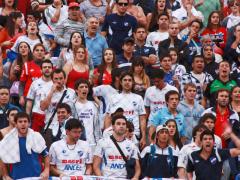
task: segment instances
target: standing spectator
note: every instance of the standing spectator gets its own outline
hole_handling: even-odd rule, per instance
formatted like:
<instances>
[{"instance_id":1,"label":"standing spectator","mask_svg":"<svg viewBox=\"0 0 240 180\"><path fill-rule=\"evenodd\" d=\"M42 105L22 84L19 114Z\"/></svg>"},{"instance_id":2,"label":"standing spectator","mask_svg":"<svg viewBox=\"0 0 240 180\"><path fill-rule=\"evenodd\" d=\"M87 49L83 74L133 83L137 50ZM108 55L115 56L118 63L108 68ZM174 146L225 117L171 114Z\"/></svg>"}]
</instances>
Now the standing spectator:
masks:
<instances>
[{"instance_id":1,"label":"standing spectator","mask_svg":"<svg viewBox=\"0 0 240 180\"><path fill-rule=\"evenodd\" d=\"M201 134L200 139L202 144L202 148L200 150L192 152L188 159L188 163L187 168L188 176L191 180L193 176L193 171L195 171L196 177L196 178L208 180L209 179L221 179L222 171L223 164L225 160L229 159L231 157L236 157L240 154L240 150L236 148L226 149L216 149L216 151L212 151L214 150L214 133L208 130L206 130ZM214 163L211 161L205 161L210 158L211 156L213 160L214 158Z\"/></svg>"},{"instance_id":2,"label":"standing spectator","mask_svg":"<svg viewBox=\"0 0 240 180\"><path fill-rule=\"evenodd\" d=\"M178 169L178 177L182 179L187 179L187 174L186 170L188 162L188 156L193 152L201 149L201 145L200 136L203 131L207 129L204 125L200 124L202 125L198 125L193 128L192 133L193 141L190 143L183 146L179 153L178 160L178 165L177 163Z\"/></svg>"},{"instance_id":3,"label":"standing spectator","mask_svg":"<svg viewBox=\"0 0 240 180\"><path fill-rule=\"evenodd\" d=\"M49 152L50 158L51 156L50 163L50 170L52 174L53 175L62 178L65 176L74 176L91 175L92 173L92 152L88 142L79 139L82 133L84 128L82 123L77 119L72 118L67 121L65 126L66 132L66 138L65 138L61 140L57 141L51 145Z\"/></svg>"},{"instance_id":4,"label":"standing spectator","mask_svg":"<svg viewBox=\"0 0 240 180\"><path fill-rule=\"evenodd\" d=\"M74 85L76 81L80 78L88 80L89 78L89 67L87 61L87 51L85 47L82 46L75 50L74 55L74 60L69 62L68 63L64 65L63 69L66 74L66 80L67 78L66 86L70 88L74 89Z\"/></svg>"},{"instance_id":5,"label":"standing spectator","mask_svg":"<svg viewBox=\"0 0 240 180\"><path fill-rule=\"evenodd\" d=\"M146 43L154 47L154 48L157 53L158 49L158 46L160 42L168 38L169 36L168 28L169 26L169 19L170 19L168 14L166 13L161 13L160 15L159 13L158 24L158 29L155 31L149 33L147 37Z\"/></svg>"},{"instance_id":6,"label":"standing spectator","mask_svg":"<svg viewBox=\"0 0 240 180\"><path fill-rule=\"evenodd\" d=\"M75 84L75 90L77 94L77 99L74 103L75 115L76 118L83 123L85 136L87 141L92 149L95 147L98 141L101 137L101 133L99 119L97 106L95 105L93 101L89 101L87 98L88 95L91 90L90 87L88 80L83 79L79 79Z\"/></svg>"},{"instance_id":7,"label":"standing spectator","mask_svg":"<svg viewBox=\"0 0 240 180\"><path fill-rule=\"evenodd\" d=\"M128 72L125 72L121 74L120 81L121 86L120 87L122 91L120 94L115 94L117 95L112 96L108 107L107 108L107 113L105 119L105 129L109 127L111 124L111 120L110 115L114 112L120 107L124 109L124 116L126 116L127 120L133 123L134 125L134 133L139 141L140 147L141 148L143 148L146 144L146 119L145 115L146 115L144 107L144 103L142 98L141 96L134 93L132 93L133 85L134 80L132 74Z\"/></svg>"},{"instance_id":8,"label":"standing spectator","mask_svg":"<svg viewBox=\"0 0 240 180\"><path fill-rule=\"evenodd\" d=\"M156 53L154 49L151 45L147 44L146 39L147 35L146 28L142 26L138 26L136 29L136 31L134 33L135 44L135 48L134 55L137 56L141 56L144 61L145 65L145 70L148 75L151 73L152 68L155 64L157 60L157 58Z\"/></svg>"},{"instance_id":9,"label":"standing spectator","mask_svg":"<svg viewBox=\"0 0 240 180\"><path fill-rule=\"evenodd\" d=\"M44 15L46 19L47 23L51 28L53 30L55 30L56 26L60 25L64 20L68 18L68 6L64 5L62 2L62 0L53 0L53 3L47 7L44 11Z\"/></svg>"},{"instance_id":10,"label":"standing spectator","mask_svg":"<svg viewBox=\"0 0 240 180\"><path fill-rule=\"evenodd\" d=\"M215 42L217 46L224 50L225 47L227 42L227 32L226 28L221 26L220 21L220 13L218 11L214 11L209 15L208 22L207 26L202 33L202 36L208 34L209 34L213 42Z\"/></svg>"},{"instance_id":11,"label":"standing spectator","mask_svg":"<svg viewBox=\"0 0 240 180\"><path fill-rule=\"evenodd\" d=\"M86 45L86 47L88 50L92 58L93 64L95 68L99 65L100 65L102 58L102 53L105 48L108 48L108 45L106 41L105 37L99 34L98 30L99 26L99 21L97 17L90 17L87 21L87 29L85 34L84 32L84 37Z\"/></svg>"},{"instance_id":12,"label":"standing spectator","mask_svg":"<svg viewBox=\"0 0 240 180\"><path fill-rule=\"evenodd\" d=\"M93 165L94 174L98 176L104 176L116 178L122 178L127 179L126 163L116 146L114 142L116 142L120 148L123 152L124 156L128 159L132 158L136 160L135 167L135 173L133 177L130 179L135 180L139 179L139 178L141 171L140 164L138 158L138 150L134 143L132 141L125 138L127 129L127 120L124 116L120 115L116 115L112 117L113 135L109 137L101 139L99 141L95 150L94 156ZM101 163L102 161L102 167L100 170Z\"/></svg>"},{"instance_id":13,"label":"standing spectator","mask_svg":"<svg viewBox=\"0 0 240 180\"><path fill-rule=\"evenodd\" d=\"M230 105L232 110L233 110L238 113L239 118L240 116L240 87L238 86L236 86L232 88L230 96L231 100Z\"/></svg>"},{"instance_id":14,"label":"standing spectator","mask_svg":"<svg viewBox=\"0 0 240 180\"><path fill-rule=\"evenodd\" d=\"M184 99L181 101L180 102L178 106L178 111L183 114L183 115L185 118L186 127L187 135L186 135L188 143L189 142L191 142L192 138L192 130L199 122L199 120L204 110L203 106L200 105L195 99L197 91L197 89L196 85L192 83L189 83L185 85L183 89L184 91Z\"/></svg>"},{"instance_id":15,"label":"standing spectator","mask_svg":"<svg viewBox=\"0 0 240 180\"><path fill-rule=\"evenodd\" d=\"M4 86L0 86L0 129L2 129L8 126L7 116L6 113L9 109L13 108L17 108L20 112L20 109L9 102L10 96L10 92L8 87Z\"/></svg>"},{"instance_id":16,"label":"standing spectator","mask_svg":"<svg viewBox=\"0 0 240 180\"><path fill-rule=\"evenodd\" d=\"M26 97L26 112L28 115L32 114L31 128L36 131L39 132L41 132L45 126L44 119L45 121L45 114L40 108L40 102L42 97L41 94L44 88L49 88L52 86L51 75L51 74L53 70L53 65L50 60L46 60L41 63L41 68L42 76L38 79L34 81L33 82L30 87L29 90L29 91Z\"/></svg>"},{"instance_id":17,"label":"standing spectator","mask_svg":"<svg viewBox=\"0 0 240 180\"><path fill-rule=\"evenodd\" d=\"M161 69L154 69L152 72L152 78L154 85L154 86L149 87L146 91L144 99L144 103L147 115L147 118L149 118L154 114L159 111L163 108L166 102L165 101L165 94L171 90L173 90L178 91L176 87L172 86L165 82L164 81L164 71Z\"/></svg>"},{"instance_id":18,"label":"standing spectator","mask_svg":"<svg viewBox=\"0 0 240 180\"><path fill-rule=\"evenodd\" d=\"M122 51L122 47L124 39L128 37L132 36L132 32L134 32L137 26L137 22L136 18L126 13L128 8L129 2L128 0L118 0L116 1L117 5L117 13L111 14L107 16L106 15L102 29L102 35L106 36L107 38L108 43L109 47L113 48L116 54L120 54Z\"/></svg>"},{"instance_id":19,"label":"standing spectator","mask_svg":"<svg viewBox=\"0 0 240 180\"><path fill-rule=\"evenodd\" d=\"M184 86L189 83L192 83L196 85L196 96L195 98L198 103L200 103L203 98L204 91L209 83L212 82L213 79L211 75L205 72L204 71L204 61L202 56L198 55L196 56L195 56L192 62L192 68L193 70L189 73L183 74L182 78L181 79L181 92L184 92Z\"/></svg>"},{"instance_id":20,"label":"standing spectator","mask_svg":"<svg viewBox=\"0 0 240 180\"><path fill-rule=\"evenodd\" d=\"M145 66L144 63L143 59L140 57L138 58L136 58L133 60L131 69L134 79L134 91L135 93L140 95L144 98L145 93L146 89L150 86L150 80L148 76L146 75L144 67Z\"/></svg>"},{"instance_id":21,"label":"standing spectator","mask_svg":"<svg viewBox=\"0 0 240 180\"><path fill-rule=\"evenodd\" d=\"M208 100L210 101L210 105L211 107L215 105L216 105L216 94L218 90L222 89L226 89L230 92L232 88L237 85L237 81L233 79L231 79L230 74L230 66L229 62L225 61L223 61L219 63L218 74L218 76L216 80L215 78L212 82L208 84L204 93L204 97L202 103L203 106L206 107L207 101Z\"/></svg>"},{"instance_id":22,"label":"standing spectator","mask_svg":"<svg viewBox=\"0 0 240 180\"><path fill-rule=\"evenodd\" d=\"M177 151L172 148L169 144L170 132L169 128L165 125L158 125L156 129L156 144L151 144L153 145L148 146L141 152L142 166L141 166L143 177L157 178L161 177L162 178L172 178L177 177L177 163L178 155Z\"/></svg>"},{"instance_id":23,"label":"standing spectator","mask_svg":"<svg viewBox=\"0 0 240 180\"><path fill-rule=\"evenodd\" d=\"M162 125L166 123L166 121L170 119L174 119L176 121L179 133L180 133L181 141L184 142L186 137L186 125L184 117L178 110L177 112L177 107L179 103L180 97L179 93L177 91L171 90L172 91L168 91L165 96L166 106L162 108L162 109L158 111L150 118L149 117L150 124L149 135L149 139L153 140L152 139L153 133L154 133L158 125Z\"/></svg>"},{"instance_id":24,"label":"standing spectator","mask_svg":"<svg viewBox=\"0 0 240 180\"><path fill-rule=\"evenodd\" d=\"M117 67L116 56L114 51L110 48L105 48L107 49L104 49L102 57L102 61L100 65L96 68L95 69L93 75L94 76L93 80L94 86L101 85L106 85L111 84L113 80L112 81L112 76L111 74L113 69Z\"/></svg>"},{"instance_id":25,"label":"standing spectator","mask_svg":"<svg viewBox=\"0 0 240 180\"><path fill-rule=\"evenodd\" d=\"M84 18L80 11L79 4L75 2L71 2L68 7L68 18L62 22L62 23L57 26L54 32L55 34L55 41L62 47L67 47L70 41L70 37L72 33L76 31L81 33L82 35L84 31L85 16Z\"/></svg>"},{"instance_id":26,"label":"standing spectator","mask_svg":"<svg viewBox=\"0 0 240 180\"><path fill-rule=\"evenodd\" d=\"M179 62L180 64L184 64L185 61L187 61L188 53L189 55L189 50L186 42L182 42L179 38L178 40L179 28L179 24L176 22L171 22L169 25L168 31L169 33L169 38L160 42L158 48L158 56L160 57L166 52L168 52L168 49L171 47L177 48L179 53Z\"/></svg>"},{"instance_id":27,"label":"standing spectator","mask_svg":"<svg viewBox=\"0 0 240 180\"><path fill-rule=\"evenodd\" d=\"M10 178L14 179L18 179L30 177L40 177L44 179L47 179L49 175L49 158L47 149L44 138L38 133L29 128L30 122L30 118L25 112L21 112L16 115L14 120L16 124L16 128L9 133L1 142L1 148L0 157L3 162L3 168L6 170L7 168L7 164L13 165L10 171L3 171L3 177L8 179ZM41 164L39 160L39 155L43 157L44 167L43 172Z\"/></svg>"}]
</instances>

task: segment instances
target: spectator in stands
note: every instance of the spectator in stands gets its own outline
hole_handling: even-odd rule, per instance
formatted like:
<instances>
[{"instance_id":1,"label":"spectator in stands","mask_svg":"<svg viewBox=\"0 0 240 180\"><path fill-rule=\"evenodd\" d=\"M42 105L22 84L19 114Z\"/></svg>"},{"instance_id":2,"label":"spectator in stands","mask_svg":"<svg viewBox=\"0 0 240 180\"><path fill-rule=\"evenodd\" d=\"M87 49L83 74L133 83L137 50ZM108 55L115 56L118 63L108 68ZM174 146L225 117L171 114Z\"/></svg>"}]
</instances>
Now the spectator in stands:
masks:
<instances>
[{"instance_id":1,"label":"spectator in stands","mask_svg":"<svg viewBox=\"0 0 240 180\"><path fill-rule=\"evenodd\" d=\"M135 53L134 51L135 56L141 56L144 61L145 65L145 70L148 75L151 74L152 67L156 64L157 58L156 53L154 49L151 45L147 44L146 40L147 34L146 28L142 26L138 26L136 29L135 33L134 31L135 47Z\"/></svg>"},{"instance_id":2,"label":"spectator in stands","mask_svg":"<svg viewBox=\"0 0 240 180\"><path fill-rule=\"evenodd\" d=\"M139 145L141 149L145 147L146 143L146 116L145 118L146 113L144 107L144 103L142 97L132 92L134 80L132 74L128 72L124 72L121 74L120 81L120 89L122 92L111 97L109 105L107 108L105 120L105 129L109 127L111 124L111 120L110 116L114 111L115 113L116 109L120 107L124 109L124 115L127 119L129 121L133 122L134 126L134 133L139 141ZM141 132L141 137L140 135Z\"/></svg>"},{"instance_id":3,"label":"spectator in stands","mask_svg":"<svg viewBox=\"0 0 240 180\"><path fill-rule=\"evenodd\" d=\"M174 119L170 119L165 122L167 123L165 123L168 128L169 132L169 143L168 143L172 148L178 152L179 152L183 145L180 138L177 125L176 121Z\"/></svg>"},{"instance_id":4,"label":"spectator in stands","mask_svg":"<svg viewBox=\"0 0 240 180\"><path fill-rule=\"evenodd\" d=\"M168 13L164 12L160 14L159 13L158 24L158 29L155 31L149 33L147 37L146 43L149 45L153 46L156 52L158 51L158 46L160 42L168 38L169 36L168 28L169 26L170 17L169 17Z\"/></svg>"},{"instance_id":5,"label":"spectator in stands","mask_svg":"<svg viewBox=\"0 0 240 180\"><path fill-rule=\"evenodd\" d=\"M159 111L164 107L165 103L165 94L171 90L173 90L178 91L176 87L172 86L165 82L164 81L164 76L165 74L163 70L161 69L154 69L152 72L152 78L154 85L154 86L149 87L146 91L144 99L144 103L148 119L154 114Z\"/></svg>"},{"instance_id":6,"label":"spectator in stands","mask_svg":"<svg viewBox=\"0 0 240 180\"><path fill-rule=\"evenodd\" d=\"M141 57L137 57L133 59L131 70L132 73L134 78L134 91L137 95L138 94L144 98L145 93L146 89L150 86L150 80L148 76L145 72L145 68L144 70L145 65L143 59Z\"/></svg>"},{"instance_id":7,"label":"spectator in stands","mask_svg":"<svg viewBox=\"0 0 240 180\"><path fill-rule=\"evenodd\" d=\"M14 179L18 179L30 177L30 178L35 177L40 177L46 180L49 176L49 158L47 149L44 138L37 132L35 132L29 128L30 122L30 118L25 112L21 112L16 115L14 120L17 127L9 133L1 142L1 148L0 157L4 164L3 169L3 178L9 179L10 178ZM44 168L42 172L42 165L39 159L40 155L43 159ZM7 164L11 164L12 166L11 170L7 170Z\"/></svg>"},{"instance_id":8,"label":"spectator in stands","mask_svg":"<svg viewBox=\"0 0 240 180\"><path fill-rule=\"evenodd\" d=\"M42 76L38 79L34 81L33 82L30 87L28 93L26 97L26 112L28 115L32 114L31 128L35 131L40 132L44 129L45 125L44 121L45 119L45 112L42 111L40 107L40 103L42 96L42 94L41 94L44 88L50 88L52 85L51 76L53 69L53 65L50 60L44 60L41 64L41 68Z\"/></svg>"},{"instance_id":9,"label":"spectator in stands","mask_svg":"<svg viewBox=\"0 0 240 180\"><path fill-rule=\"evenodd\" d=\"M200 55L196 55L198 56L195 56L192 62L192 69L194 69L190 72L185 74L184 73L181 79L181 92L184 92L184 86L189 83L192 83L196 85L196 93L197 93L195 98L198 103L200 103L203 98L204 91L209 83L213 81L213 80L212 76L204 71L204 60L202 56Z\"/></svg>"},{"instance_id":10,"label":"spectator in stands","mask_svg":"<svg viewBox=\"0 0 240 180\"><path fill-rule=\"evenodd\" d=\"M62 1L63 0L53 0L52 4L47 7L44 11L44 15L46 19L47 24L51 27L52 30L55 30L56 26L60 25L62 22L68 18L68 6L64 5Z\"/></svg>"},{"instance_id":11,"label":"spectator in stands","mask_svg":"<svg viewBox=\"0 0 240 180\"><path fill-rule=\"evenodd\" d=\"M207 104L207 100L211 101L210 102L210 105L211 107L215 105L216 105L216 95L218 90L222 89L226 89L230 91L231 91L232 88L237 85L237 81L233 79L231 79L230 74L230 66L229 62L225 61L219 62L218 75L217 79L215 79L210 83L208 84L204 93L204 97L202 103L202 104L205 108Z\"/></svg>"},{"instance_id":12,"label":"spectator in stands","mask_svg":"<svg viewBox=\"0 0 240 180\"><path fill-rule=\"evenodd\" d=\"M170 131L168 127L164 124L165 125L161 125L157 126L156 131L156 143L146 147L141 153L141 158L142 160L141 165L142 173L143 177L157 178L161 177L166 178L172 178L177 177L177 164L178 154L176 150L172 148L169 142Z\"/></svg>"},{"instance_id":13,"label":"spectator in stands","mask_svg":"<svg viewBox=\"0 0 240 180\"><path fill-rule=\"evenodd\" d=\"M117 5L117 13L114 13L107 16L106 17L103 24L102 31L102 35L106 37L109 47L113 49L117 55L121 53L123 51L122 48L123 43L125 38L132 36L132 34L136 29L137 25L137 21L136 18L128 14L127 13L127 9L129 4L129 0L118 0L116 1ZM117 22L115 23L112 22Z\"/></svg>"},{"instance_id":14,"label":"spectator in stands","mask_svg":"<svg viewBox=\"0 0 240 180\"><path fill-rule=\"evenodd\" d=\"M92 151L90 147L88 142L79 139L82 133L84 128L82 123L77 119L72 118L67 121L65 126L66 132L66 138L65 138L61 140L57 141L51 145L49 152L50 158L51 156L50 163L50 172L55 176L62 178L65 176L72 176L91 175L92 173L92 159L93 161Z\"/></svg>"},{"instance_id":15,"label":"spectator in stands","mask_svg":"<svg viewBox=\"0 0 240 180\"><path fill-rule=\"evenodd\" d=\"M81 46L75 50L74 55L74 60L72 61L70 61L64 65L63 69L66 74L66 80L67 78L66 86L70 88L74 89L74 85L76 81L80 78L84 79L89 80L89 68L87 60L88 60L87 50L85 47Z\"/></svg>"},{"instance_id":16,"label":"spectator in stands","mask_svg":"<svg viewBox=\"0 0 240 180\"><path fill-rule=\"evenodd\" d=\"M177 163L178 171L178 177L182 179L187 179L187 174L186 170L188 162L188 156L193 152L201 149L201 145L200 136L203 131L207 129L208 128L203 125L201 124L202 125L198 125L193 128L192 133L193 141L190 143L183 146L178 155L178 165Z\"/></svg>"},{"instance_id":17,"label":"spectator in stands","mask_svg":"<svg viewBox=\"0 0 240 180\"><path fill-rule=\"evenodd\" d=\"M151 13L148 13L147 16L147 28L149 31L150 32L157 31L159 27L158 22L160 14L165 13L167 13L170 17L171 15L169 14L169 10L167 9L166 0L156 0L155 3L154 8Z\"/></svg>"},{"instance_id":18,"label":"spectator in stands","mask_svg":"<svg viewBox=\"0 0 240 180\"><path fill-rule=\"evenodd\" d=\"M55 36L55 41L62 47L66 47L69 45L71 33L76 31L81 33L82 35L84 31L85 16L84 18L82 14L80 11L79 4L75 2L73 2L69 4L68 9L68 18L64 20L61 24L57 25L55 31L54 30Z\"/></svg>"},{"instance_id":19,"label":"spectator in stands","mask_svg":"<svg viewBox=\"0 0 240 180\"><path fill-rule=\"evenodd\" d=\"M168 52L168 50L170 47L174 47L178 49L179 55L179 62L180 64L184 64L183 62L187 61L188 53L189 55L189 50L186 42L183 42L177 37L179 33L179 24L176 22L171 22L169 25L168 31L169 33L169 38L160 42L158 48L158 56L160 57L166 52Z\"/></svg>"},{"instance_id":20,"label":"spectator in stands","mask_svg":"<svg viewBox=\"0 0 240 180\"><path fill-rule=\"evenodd\" d=\"M94 174L98 176L117 177L123 178L125 179L127 178L126 163L116 146L115 143L118 144L118 145L123 152L124 156L128 159L132 158L136 160L135 167L135 171L134 176L130 179L135 180L139 179L141 171L140 164L138 158L138 150L134 143L132 141L125 138L127 128L126 124L127 120L124 116L120 115L116 115L112 117L113 135L109 137L101 139L98 143L94 153L93 168ZM100 168L102 162L102 171ZM118 165L117 167L114 165ZM122 168L117 168L120 167ZM110 171L108 170L111 169Z\"/></svg>"},{"instance_id":21,"label":"spectator in stands","mask_svg":"<svg viewBox=\"0 0 240 180\"><path fill-rule=\"evenodd\" d=\"M153 116L149 118L150 124L149 135L149 139L152 139L152 136L156 129L158 125L162 125L166 123L166 121L170 119L174 119L176 121L179 133L180 133L181 141L184 143L186 140L186 125L184 116L178 111L177 112L177 107L179 103L180 97L179 93L177 91L171 90L172 91L168 91L165 96L166 106L164 107L160 110L156 112Z\"/></svg>"},{"instance_id":22,"label":"spectator in stands","mask_svg":"<svg viewBox=\"0 0 240 180\"><path fill-rule=\"evenodd\" d=\"M238 86L236 86L232 88L230 95L230 99L231 99L230 103L231 109L238 113L239 118L240 116L240 87Z\"/></svg>"},{"instance_id":23,"label":"spectator in stands","mask_svg":"<svg viewBox=\"0 0 240 180\"><path fill-rule=\"evenodd\" d=\"M113 69L117 67L116 56L114 51L110 48L105 48L107 49L104 49L102 57L102 61L100 65L96 68L95 69L93 75L93 80L94 86L101 85L110 85L112 83L112 79L111 74Z\"/></svg>"},{"instance_id":24,"label":"spectator in stands","mask_svg":"<svg viewBox=\"0 0 240 180\"><path fill-rule=\"evenodd\" d=\"M192 130L199 122L199 120L204 110L203 106L200 105L198 101L195 100L195 99L197 92L197 86L193 83L187 83L189 84L185 84L183 90L185 91L181 92L184 94L184 99L179 103L178 108L177 108L180 113L182 113L185 118L186 130L186 132L187 142L191 142L192 138Z\"/></svg>"},{"instance_id":25,"label":"spectator in stands","mask_svg":"<svg viewBox=\"0 0 240 180\"><path fill-rule=\"evenodd\" d=\"M227 33L226 28L222 27L220 23L220 15L218 11L212 11L210 15L209 14L208 22L207 26L202 33L202 36L208 34L209 34L213 42L215 42L217 46L224 50L225 46L226 46L227 38Z\"/></svg>"},{"instance_id":26,"label":"spectator in stands","mask_svg":"<svg viewBox=\"0 0 240 180\"><path fill-rule=\"evenodd\" d=\"M86 47L88 50L92 58L93 64L95 68L99 65L100 65L102 58L102 53L105 48L108 48L108 45L106 40L103 36L99 34L98 30L99 26L99 19L96 17L90 17L87 21L87 29L85 34L84 32L84 40L85 38Z\"/></svg>"}]
</instances>

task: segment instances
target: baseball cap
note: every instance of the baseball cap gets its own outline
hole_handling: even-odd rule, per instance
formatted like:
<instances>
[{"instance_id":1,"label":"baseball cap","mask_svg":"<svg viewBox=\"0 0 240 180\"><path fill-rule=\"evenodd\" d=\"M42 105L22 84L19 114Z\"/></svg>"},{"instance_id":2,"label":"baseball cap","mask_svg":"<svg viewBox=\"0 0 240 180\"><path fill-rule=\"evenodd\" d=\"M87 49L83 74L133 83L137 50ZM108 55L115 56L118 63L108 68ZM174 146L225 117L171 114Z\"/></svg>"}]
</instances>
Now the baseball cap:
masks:
<instances>
[{"instance_id":1,"label":"baseball cap","mask_svg":"<svg viewBox=\"0 0 240 180\"><path fill-rule=\"evenodd\" d=\"M71 2L68 7L71 8L76 7L80 8L78 3L76 2Z\"/></svg>"},{"instance_id":2,"label":"baseball cap","mask_svg":"<svg viewBox=\"0 0 240 180\"><path fill-rule=\"evenodd\" d=\"M164 124L165 125L161 125L157 126L156 130L156 134L161 130L165 129L169 131L168 127Z\"/></svg>"},{"instance_id":3,"label":"baseball cap","mask_svg":"<svg viewBox=\"0 0 240 180\"><path fill-rule=\"evenodd\" d=\"M124 39L124 44L129 43L129 42L133 44L135 43L135 41L132 37L128 37Z\"/></svg>"}]
</instances>

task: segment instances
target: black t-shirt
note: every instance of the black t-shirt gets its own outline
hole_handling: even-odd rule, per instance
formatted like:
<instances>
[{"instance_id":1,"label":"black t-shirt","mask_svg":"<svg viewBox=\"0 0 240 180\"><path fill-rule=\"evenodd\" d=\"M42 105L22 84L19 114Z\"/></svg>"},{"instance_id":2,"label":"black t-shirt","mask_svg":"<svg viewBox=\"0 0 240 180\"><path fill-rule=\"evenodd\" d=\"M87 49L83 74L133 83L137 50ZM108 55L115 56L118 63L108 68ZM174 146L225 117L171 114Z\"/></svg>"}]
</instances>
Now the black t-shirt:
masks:
<instances>
[{"instance_id":1,"label":"black t-shirt","mask_svg":"<svg viewBox=\"0 0 240 180\"><path fill-rule=\"evenodd\" d=\"M212 152L212 153L208 159L206 160L203 159L200 155L200 154L202 150L196 151L192 153L191 152L191 156L189 156L187 168L187 172L191 172L195 171L196 177L197 180L220 180L221 176L223 162L227 159L231 157L229 149L214 149Z\"/></svg>"}]
</instances>

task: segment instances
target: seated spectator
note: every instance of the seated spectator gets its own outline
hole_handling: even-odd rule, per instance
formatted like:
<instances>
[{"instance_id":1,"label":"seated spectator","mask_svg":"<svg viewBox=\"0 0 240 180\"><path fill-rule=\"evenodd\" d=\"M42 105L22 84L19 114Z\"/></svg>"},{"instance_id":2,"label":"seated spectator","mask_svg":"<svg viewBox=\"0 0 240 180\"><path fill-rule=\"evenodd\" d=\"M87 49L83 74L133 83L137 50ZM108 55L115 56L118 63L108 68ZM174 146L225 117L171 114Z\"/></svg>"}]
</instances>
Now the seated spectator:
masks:
<instances>
[{"instance_id":1,"label":"seated spectator","mask_svg":"<svg viewBox=\"0 0 240 180\"><path fill-rule=\"evenodd\" d=\"M178 154L176 150L172 148L170 144L169 143L170 136L170 132L169 128L165 125L158 125L156 129L156 144L150 144L152 145L146 147L141 153L141 159L142 159L141 163L142 175L143 177L156 178L172 178L177 177L177 164Z\"/></svg>"},{"instance_id":2,"label":"seated spectator","mask_svg":"<svg viewBox=\"0 0 240 180\"><path fill-rule=\"evenodd\" d=\"M238 113L239 118L240 116L240 86L236 86L232 88L230 95L230 100L231 98L230 105L231 109Z\"/></svg>"},{"instance_id":3,"label":"seated spectator","mask_svg":"<svg viewBox=\"0 0 240 180\"><path fill-rule=\"evenodd\" d=\"M208 34L209 34L213 42L219 47L220 47L223 51L225 47L227 42L227 33L226 28L222 27L220 23L220 15L218 11L214 11L209 15L208 22L207 26L202 33L202 36Z\"/></svg>"},{"instance_id":4,"label":"seated spectator","mask_svg":"<svg viewBox=\"0 0 240 180\"><path fill-rule=\"evenodd\" d=\"M84 79L89 80L89 67L87 61L87 49L82 46L77 49L76 49L74 53L74 57L73 61L71 61L64 65L63 69L66 74L67 83L66 84L67 87L74 89L74 85L77 80L81 78Z\"/></svg>"},{"instance_id":5,"label":"seated spectator","mask_svg":"<svg viewBox=\"0 0 240 180\"><path fill-rule=\"evenodd\" d=\"M96 68L94 70L93 76L93 80L94 86L103 85L110 85L112 83L112 79L111 74L112 70L117 67L116 58L115 52L111 49L109 48L105 48L103 52L102 61L100 65Z\"/></svg>"},{"instance_id":6,"label":"seated spectator","mask_svg":"<svg viewBox=\"0 0 240 180\"><path fill-rule=\"evenodd\" d=\"M135 93L140 95L144 98L145 93L146 89L150 86L150 80L148 76L146 75L144 67L145 66L144 63L143 59L140 57L134 58L131 69L134 79L134 91Z\"/></svg>"}]
</instances>

